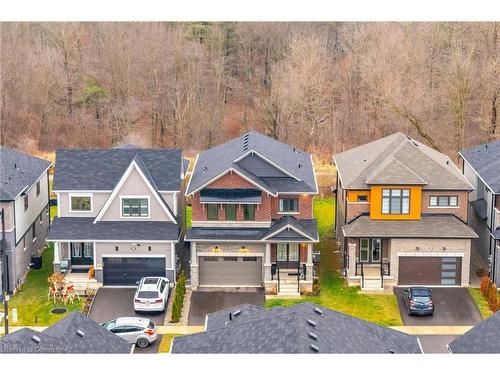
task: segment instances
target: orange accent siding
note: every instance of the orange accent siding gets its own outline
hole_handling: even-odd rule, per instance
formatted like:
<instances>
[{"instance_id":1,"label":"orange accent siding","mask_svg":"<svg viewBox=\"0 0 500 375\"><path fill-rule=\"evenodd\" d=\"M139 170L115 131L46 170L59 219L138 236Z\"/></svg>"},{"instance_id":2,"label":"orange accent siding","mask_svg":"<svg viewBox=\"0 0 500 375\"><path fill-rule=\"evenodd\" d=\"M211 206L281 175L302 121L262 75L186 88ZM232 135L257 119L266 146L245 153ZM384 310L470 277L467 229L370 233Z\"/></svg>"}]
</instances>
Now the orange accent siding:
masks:
<instances>
[{"instance_id":1,"label":"orange accent siding","mask_svg":"<svg viewBox=\"0 0 500 375\"><path fill-rule=\"evenodd\" d=\"M347 197L349 202L357 202L358 196L367 196L367 200L369 203L370 199L370 195L371 195L369 190L363 191L356 191L352 190L347 192Z\"/></svg>"},{"instance_id":2,"label":"orange accent siding","mask_svg":"<svg viewBox=\"0 0 500 375\"><path fill-rule=\"evenodd\" d=\"M370 218L377 220L419 220L421 217L421 202L422 188L419 186L373 186L371 189L371 195ZM410 189L410 214L382 214L382 189L392 189Z\"/></svg>"}]
</instances>

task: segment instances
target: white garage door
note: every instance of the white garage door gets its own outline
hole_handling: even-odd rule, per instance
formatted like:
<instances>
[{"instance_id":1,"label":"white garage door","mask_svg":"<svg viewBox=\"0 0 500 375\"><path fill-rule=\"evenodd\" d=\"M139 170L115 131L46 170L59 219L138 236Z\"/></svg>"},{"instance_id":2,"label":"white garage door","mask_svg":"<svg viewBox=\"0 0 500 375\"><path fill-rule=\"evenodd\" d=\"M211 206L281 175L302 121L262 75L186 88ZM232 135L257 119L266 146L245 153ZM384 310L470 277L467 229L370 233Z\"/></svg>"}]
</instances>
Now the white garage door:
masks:
<instances>
[{"instance_id":1,"label":"white garage door","mask_svg":"<svg viewBox=\"0 0 500 375\"><path fill-rule=\"evenodd\" d=\"M241 256L235 257L225 257L201 256L199 259L199 286L262 286L262 257Z\"/></svg>"}]
</instances>

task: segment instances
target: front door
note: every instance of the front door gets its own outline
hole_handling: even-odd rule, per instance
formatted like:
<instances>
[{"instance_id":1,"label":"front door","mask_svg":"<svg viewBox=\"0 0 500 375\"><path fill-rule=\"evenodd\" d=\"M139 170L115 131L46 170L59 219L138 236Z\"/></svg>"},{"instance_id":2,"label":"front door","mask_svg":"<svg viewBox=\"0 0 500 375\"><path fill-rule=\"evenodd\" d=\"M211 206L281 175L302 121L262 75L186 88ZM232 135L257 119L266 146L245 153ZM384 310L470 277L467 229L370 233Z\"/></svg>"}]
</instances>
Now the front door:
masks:
<instances>
[{"instance_id":1,"label":"front door","mask_svg":"<svg viewBox=\"0 0 500 375\"><path fill-rule=\"evenodd\" d=\"M93 265L93 242L74 242L70 243L70 247L71 263L72 266L88 266Z\"/></svg>"},{"instance_id":2,"label":"front door","mask_svg":"<svg viewBox=\"0 0 500 375\"><path fill-rule=\"evenodd\" d=\"M299 243L279 243L277 246L277 264L279 268L284 268L295 269L298 267L300 258Z\"/></svg>"}]
</instances>

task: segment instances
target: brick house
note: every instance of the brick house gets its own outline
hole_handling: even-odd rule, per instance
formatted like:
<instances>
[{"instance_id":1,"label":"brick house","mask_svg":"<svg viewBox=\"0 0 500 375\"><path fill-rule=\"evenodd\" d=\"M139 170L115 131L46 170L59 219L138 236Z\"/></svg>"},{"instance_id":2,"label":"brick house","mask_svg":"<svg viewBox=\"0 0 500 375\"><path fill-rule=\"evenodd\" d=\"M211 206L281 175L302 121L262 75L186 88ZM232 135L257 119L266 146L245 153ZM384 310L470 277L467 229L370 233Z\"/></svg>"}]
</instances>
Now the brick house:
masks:
<instances>
[{"instance_id":1,"label":"brick house","mask_svg":"<svg viewBox=\"0 0 500 375\"><path fill-rule=\"evenodd\" d=\"M302 290L310 290L312 286L312 244L318 241L316 222L313 218L313 197L318 191L311 155L295 148L255 132L252 132L199 154L185 194L192 199L192 229L187 231L186 239L191 245L191 277L192 287L265 287L267 291L276 291L282 294L295 294Z\"/></svg>"}]
</instances>

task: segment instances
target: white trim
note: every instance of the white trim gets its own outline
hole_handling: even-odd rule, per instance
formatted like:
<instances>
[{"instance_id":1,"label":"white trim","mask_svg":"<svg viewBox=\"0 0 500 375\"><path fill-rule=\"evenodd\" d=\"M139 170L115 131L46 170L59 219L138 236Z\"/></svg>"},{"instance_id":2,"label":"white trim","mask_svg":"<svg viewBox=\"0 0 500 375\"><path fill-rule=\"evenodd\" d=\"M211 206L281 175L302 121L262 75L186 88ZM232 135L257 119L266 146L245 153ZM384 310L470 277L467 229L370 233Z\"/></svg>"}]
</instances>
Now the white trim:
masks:
<instances>
[{"instance_id":1,"label":"white trim","mask_svg":"<svg viewBox=\"0 0 500 375\"><path fill-rule=\"evenodd\" d=\"M300 214L300 211L278 211L277 214L281 215L285 215Z\"/></svg>"},{"instance_id":2,"label":"white trim","mask_svg":"<svg viewBox=\"0 0 500 375\"><path fill-rule=\"evenodd\" d=\"M153 194L164 211L173 223L177 224L176 219L172 216L170 212L165 206L157 191L153 187L137 165L133 159L129 166L122 176L120 180L107 200L94 220L94 224L101 220L102 217L109 207L123 185L130 175L133 169L135 168L151 192Z\"/></svg>"},{"instance_id":3,"label":"white trim","mask_svg":"<svg viewBox=\"0 0 500 375\"><path fill-rule=\"evenodd\" d=\"M57 194L62 193L103 193L110 193L114 190L53 190L51 191Z\"/></svg>"},{"instance_id":4,"label":"white trim","mask_svg":"<svg viewBox=\"0 0 500 375\"><path fill-rule=\"evenodd\" d=\"M96 242L111 243L115 242L120 243L171 243L177 243L179 239L175 240L101 240L93 238L94 239L49 239L46 241L51 242Z\"/></svg>"},{"instance_id":5,"label":"white trim","mask_svg":"<svg viewBox=\"0 0 500 375\"><path fill-rule=\"evenodd\" d=\"M270 227L272 221L249 221L251 220L246 221L240 220L242 221L234 221L212 220L206 220L202 221L192 221L192 226L195 227L235 227L252 228L265 226Z\"/></svg>"},{"instance_id":6,"label":"white trim","mask_svg":"<svg viewBox=\"0 0 500 375\"><path fill-rule=\"evenodd\" d=\"M93 242L93 263L94 271L97 267L96 259L97 257L96 243L94 240ZM101 268L102 270L102 267Z\"/></svg>"},{"instance_id":7,"label":"white trim","mask_svg":"<svg viewBox=\"0 0 500 375\"><path fill-rule=\"evenodd\" d=\"M178 211L177 192L173 192L173 197L174 215L178 215Z\"/></svg>"},{"instance_id":8,"label":"white trim","mask_svg":"<svg viewBox=\"0 0 500 375\"><path fill-rule=\"evenodd\" d=\"M151 211L150 196L146 195L119 195L120 207L120 218L123 219L129 220L129 219L133 220L142 219L150 219L151 217ZM139 216L123 216L123 207L122 205L123 199L147 199L148 203L148 215L146 216L141 216L140 213L140 207L139 210Z\"/></svg>"},{"instance_id":9,"label":"white trim","mask_svg":"<svg viewBox=\"0 0 500 375\"><path fill-rule=\"evenodd\" d=\"M256 155L262 159L264 161L268 163L282 172L293 178L298 181L302 181L297 177L290 172L285 169L274 162L257 151L253 149L250 150L244 154L233 160L234 164L240 161L246 157L250 155Z\"/></svg>"},{"instance_id":10,"label":"white trim","mask_svg":"<svg viewBox=\"0 0 500 375\"><path fill-rule=\"evenodd\" d=\"M457 253L442 251L444 252L407 252L409 253L401 252L397 252L397 257L465 257L465 253Z\"/></svg>"},{"instance_id":11,"label":"white trim","mask_svg":"<svg viewBox=\"0 0 500 375\"><path fill-rule=\"evenodd\" d=\"M132 254L103 254L102 253L101 258L148 258L165 258L166 260L166 255L156 254L140 254L134 253Z\"/></svg>"},{"instance_id":12,"label":"white trim","mask_svg":"<svg viewBox=\"0 0 500 375\"><path fill-rule=\"evenodd\" d=\"M260 257L264 258L264 254L263 253L239 252L226 252L222 251L217 253L213 252L198 252L197 255L198 257L202 256L219 257ZM199 261L197 264L199 265Z\"/></svg>"},{"instance_id":13,"label":"white trim","mask_svg":"<svg viewBox=\"0 0 500 375\"><path fill-rule=\"evenodd\" d=\"M60 193L58 192L56 192L57 202L57 217L60 217ZM50 214L50 211L49 212Z\"/></svg>"},{"instance_id":14,"label":"white trim","mask_svg":"<svg viewBox=\"0 0 500 375\"><path fill-rule=\"evenodd\" d=\"M15 228L15 226L14 226L10 229L6 229L5 232L12 232Z\"/></svg>"},{"instance_id":15,"label":"white trim","mask_svg":"<svg viewBox=\"0 0 500 375\"><path fill-rule=\"evenodd\" d=\"M448 209L457 209L461 207L459 206L429 206L426 208L431 209L437 209L441 208Z\"/></svg>"},{"instance_id":16,"label":"white trim","mask_svg":"<svg viewBox=\"0 0 500 375\"><path fill-rule=\"evenodd\" d=\"M224 205L228 204L245 205L251 205L249 204L256 205L260 205L261 203L262 202L257 203L245 202L227 201L222 202L218 201L219 202L204 201L202 202L200 198L200 204L204 205L207 204L217 204Z\"/></svg>"},{"instance_id":17,"label":"white trim","mask_svg":"<svg viewBox=\"0 0 500 375\"><path fill-rule=\"evenodd\" d=\"M171 269L168 270L173 270L174 276L174 280L170 280L170 283L174 284L176 281L176 260L175 247L174 243L171 243Z\"/></svg>"},{"instance_id":18,"label":"white trim","mask_svg":"<svg viewBox=\"0 0 500 375\"><path fill-rule=\"evenodd\" d=\"M93 193L69 193L68 196L68 209L70 213L92 213L93 211ZM72 210L72 203L71 201L72 197L89 197L90 199L90 210ZM59 200L58 202L58 208L59 206ZM58 210L59 212L59 207Z\"/></svg>"},{"instance_id":19,"label":"white trim","mask_svg":"<svg viewBox=\"0 0 500 375\"><path fill-rule=\"evenodd\" d=\"M289 230L292 229L296 232L307 238L308 238L312 241L317 241L310 236L306 234L289 224L284 227L275 231L270 233L270 234L263 238L263 240L267 240L268 238L280 233L287 229ZM285 241L283 240L278 240L281 241Z\"/></svg>"},{"instance_id":20,"label":"white trim","mask_svg":"<svg viewBox=\"0 0 500 375\"><path fill-rule=\"evenodd\" d=\"M171 193L178 193L181 191L179 190L172 191L168 190L158 190L158 192L163 194L166 193L164 194Z\"/></svg>"},{"instance_id":21,"label":"white trim","mask_svg":"<svg viewBox=\"0 0 500 375\"><path fill-rule=\"evenodd\" d=\"M190 179L189 179L185 194L186 197L190 195L192 194L190 193L189 192L188 194L191 183L192 180L194 175L194 171L196 170L196 165L198 161L199 156L199 152L196 157L194 165L192 171Z\"/></svg>"}]
</instances>

